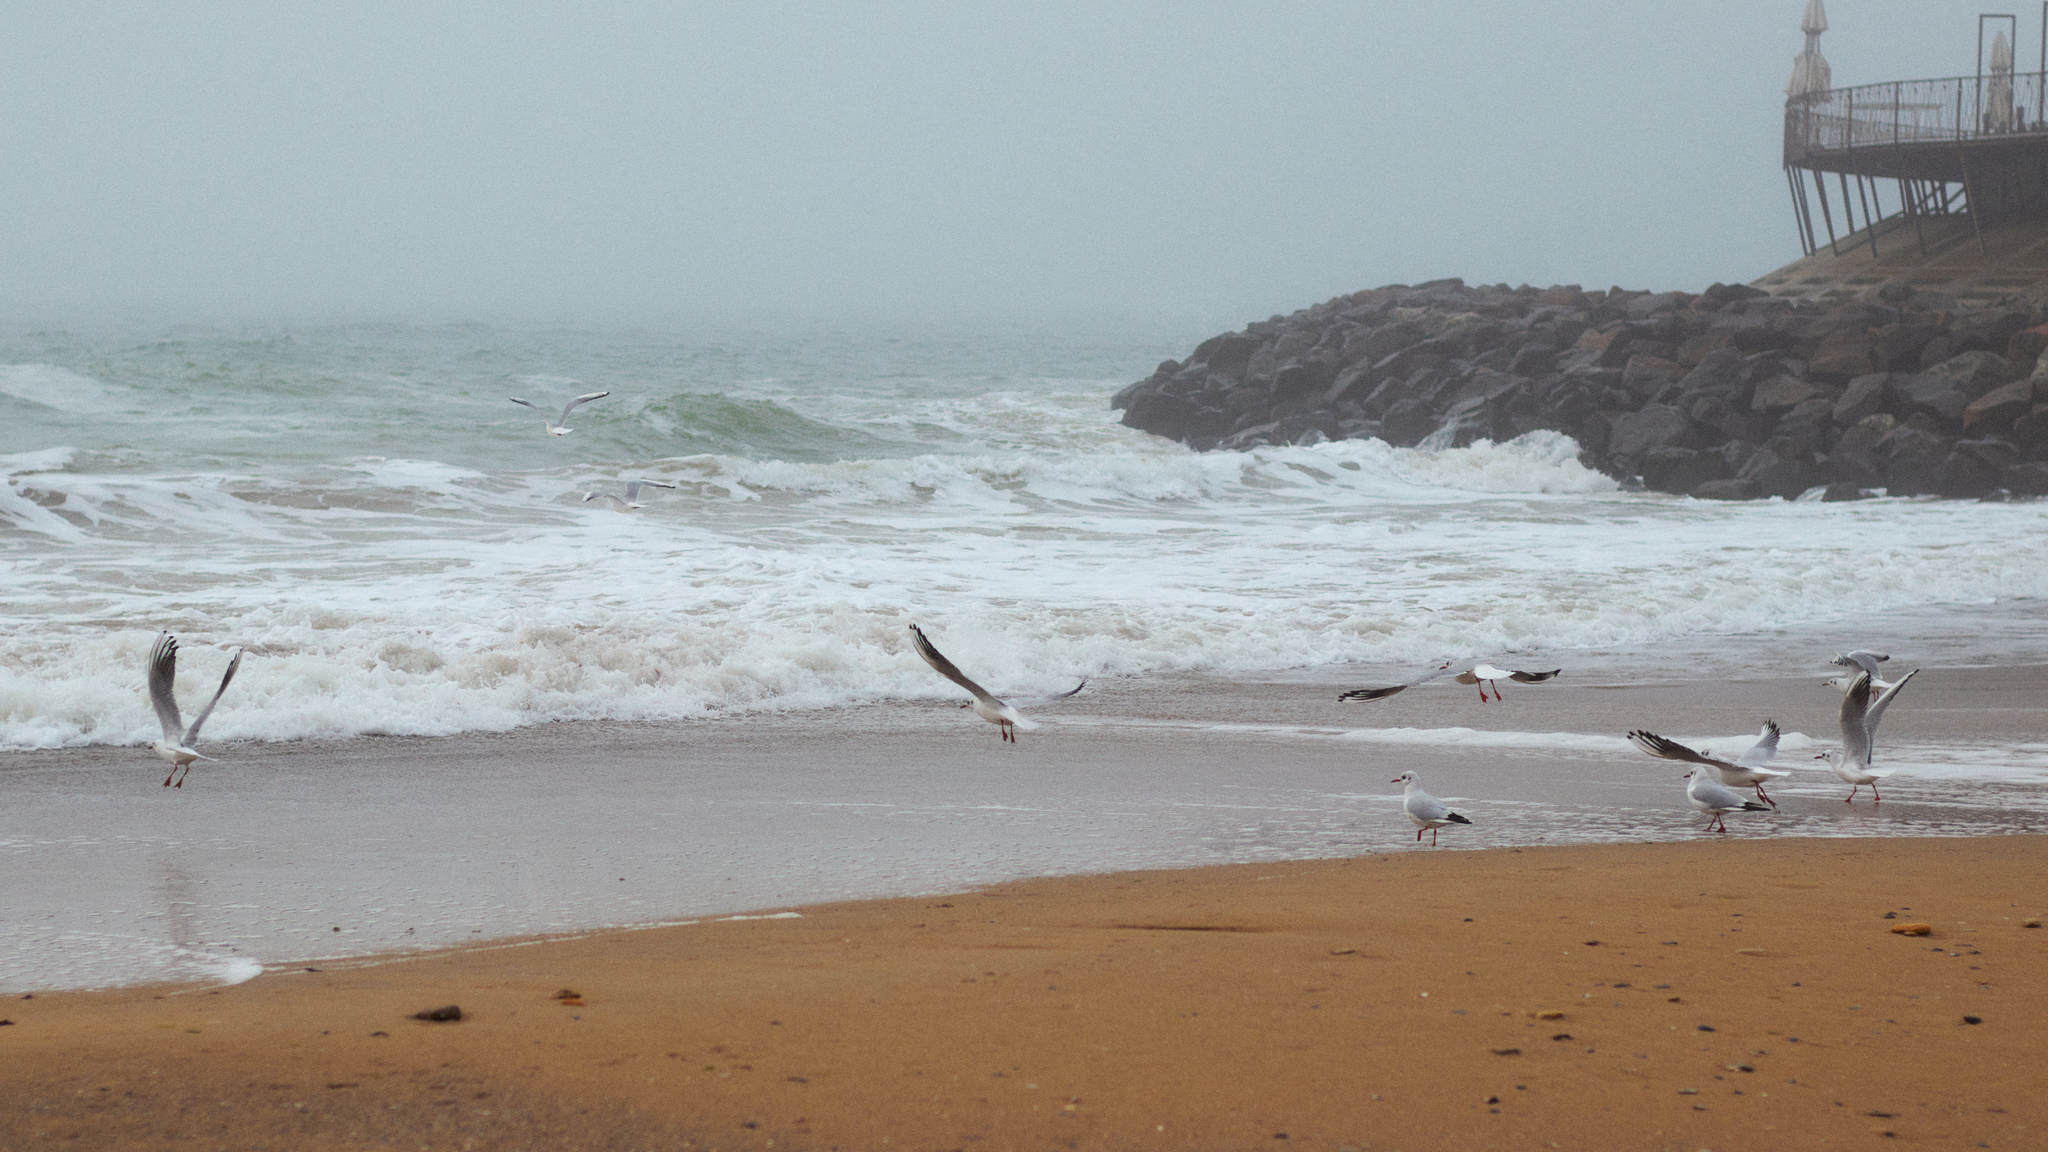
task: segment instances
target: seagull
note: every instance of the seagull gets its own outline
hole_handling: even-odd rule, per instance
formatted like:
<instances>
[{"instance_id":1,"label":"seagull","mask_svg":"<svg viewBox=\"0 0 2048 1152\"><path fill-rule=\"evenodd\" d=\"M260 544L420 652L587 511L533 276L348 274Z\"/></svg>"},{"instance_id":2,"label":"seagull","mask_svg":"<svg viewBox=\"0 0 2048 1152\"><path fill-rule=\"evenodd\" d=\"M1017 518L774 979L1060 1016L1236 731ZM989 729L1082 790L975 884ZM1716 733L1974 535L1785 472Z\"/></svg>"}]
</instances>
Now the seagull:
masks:
<instances>
[{"instance_id":1,"label":"seagull","mask_svg":"<svg viewBox=\"0 0 2048 1152\"><path fill-rule=\"evenodd\" d=\"M1036 727L1009 704L993 696L963 673L931 644L917 625L913 624L908 626L913 637L913 645L919 656L938 673L968 691L973 698L969 705L978 716L998 726L1003 740L1016 743L1015 729ZM1064 696L1080 691L1078 687Z\"/></svg>"},{"instance_id":2,"label":"seagull","mask_svg":"<svg viewBox=\"0 0 2048 1152\"><path fill-rule=\"evenodd\" d=\"M1890 659L1890 655L1863 650L1857 650L1836 655L1830 663L1848 669L1858 669L1872 676L1872 687L1880 692L1893 686L1893 682L1885 681L1880 678L1879 664ZM1853 675L1843 675L1824 682L1826 686L1841 688L1846 691L1853 681Z\"/></svg>"},{"instance_id":3,"label":"seagull","mask_svg":"<svg viewBox=\"0 0 2048 1152\"><path fill-rule=\"evenodd\" d=\"M1482 702L1488 701L1487 686L1493 687L1493 700L1499 701L1501 697L1495 680L1511 679L1517 682L1530 684L1548 681L1559 675L1562 669L1539 672L1501 669L1487 663L1478 663L1451 676L1459 684L1478 685ZM1355 689L1339 694L1339 701L1366 701L1382 699L1423 683L1427 683L1444 675L1452 668L1452 663L1446 662L1433 671L1407 683L1385 688Z\"/></svg>"},{"instance_id":4,"label":"seagull","mask_svg":"<svg viewBox=\"0 0 2048 1152\"><path fill-rule=\"evenodd\" d=\"M1452 824L1472 824L1469 819L1451 810L1444 802L1420 789L1417 776L1413 771L1408 771L1389 782L1405 784L1403 806L1406 815L1417 827L1416 840L1419 844L1423 830L1430 831L1432 846L1436 846L1439 828Z\"/></svg>"},{"instance_id":5,"label":"seagull","mask_svg":"<svg viewBox=\"0 0 2048 1152\"><path fill-rule=\"evenodd\" d=\"M578 396L568 402L557 419L547 422L546 431L549 436L563 436L574 430L564 425L571 411L581 404L606 397L610 394L608 390ZM509 397L513 403L540 411L539 407L525 399L514 397Z\"/></svg>"},{"instance_id":6,"label":"seagull","mask_svg":"<svg viewBox=\"0 0 2048 1152\"><path fill-rule=\"evenodd\" d=\"M1875 700L1870 699L1874 680L1869 672L1860 672L1845 693L1840 713L1843 748L1824 752L1814 758L1825 760L1842 781L1852 783L1852 790L1844 803L1852 803L1858 789L1866 784L1872 788L1874 803L1882 803L1877 784L1882 775L1871 771L1874 754L1874 737L1879 720L1897 694L1917 673L1917 668L1883 691Z\"/></svg>"},{"instance_id":7,"label":"seagull","mask_svg":"<svg viewBox=\"0 0 2048 1152\"><path fill-rule=\"evenodd\" d=\"M1767 767L1767 762L1775 756L1780 730L1774 721L1766 720L1756 743L1734 762L1718 759L1653 733L1639 730L1628 733L1629 740L1639 748L1655 757L1713 767L1722 785L1730 789L1754 786L1759 799L1774 809L1777 804L1764 792L1763 781L1789 776L1789 771Z\"/></svg>"},{"instance_id":8,"label":"seagull","mask_svg":"<svg viewBox=\"0 0 2048 1152\"><path fill-rule=\"evenodd\" d=\"M1727 832L1723 818L1725 813L1733 811L1767 811L1765 805L1743 798L1740 794L1707 776L1710 765L1702 763L1694 766L1688 774L1686 792L1691 806L1713 817L1706 829Z\"/></svg>"},{"instance_id":9,"label":"seagull","mask_svg":"<svg viewBox=\"0 0 2048 1152\"><path fill-rule=\"evenodd\" d=\"M172 777L177 776L177 787L182 788L185 776L178 774L181 767L187 775L192 761L212 758L201 755L193 749L203 725L237 671L243 653L239 648L229 663L215 694L188 728L182 728L174 687L177 641L167 630L160 633L151 651L148 668L148 691L161 726L162 738L149 746L156 755L173 766L163 785L172 787Z\"/></svg>"},{"instance_id":10,"label":"seagull","mask_svg":"<svg viewBox=\"0 0 2048 1152\"><path fill-rule=\"evenodd\" d=\"M593 490L584 495L583 502L588 503L601 497L609 499L617 503L625 510L637 510L645 506L637 500L643 487L654 487L674 490L678 486L674 483L652 480L626 482L623 499L613 493Z\"/></svg>"}]
</instances>

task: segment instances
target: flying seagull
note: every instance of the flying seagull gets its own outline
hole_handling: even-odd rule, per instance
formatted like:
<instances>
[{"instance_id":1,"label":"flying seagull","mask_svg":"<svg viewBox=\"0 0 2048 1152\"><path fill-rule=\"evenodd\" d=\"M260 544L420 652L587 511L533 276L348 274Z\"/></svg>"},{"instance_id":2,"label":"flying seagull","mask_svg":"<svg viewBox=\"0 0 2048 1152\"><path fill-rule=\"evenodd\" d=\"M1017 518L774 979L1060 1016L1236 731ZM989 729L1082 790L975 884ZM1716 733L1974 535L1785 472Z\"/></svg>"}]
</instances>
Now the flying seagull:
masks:
<instances>
[{"instance_id":1,"label":"flying seagull","mask_svg":"<svg viewBox=\"0 0 2048 1152\"><path fill-rule=\"evenodd\" d=\"M584 495L583 502L588 503L599 498L610 499L626 510L636 510L645 506L637 500L643 487L653 487L673 490L678 487L674 483L652 480L626 482L624 490L625 494L623 498L609 492L593 490Z\"/></svg>"},{"instance_id":2,"label":"flying seagull","mask_svg":"<svg viewBox=\"0 0 2048 1152\"><path fill-rule=\"evenodd\" d=\"M1764 792L1763 781L1786 777L1790 772L1766 766L1775 753L1781 732L1774 721L1766 720L1756 743L1734 762L1715 758L1653 733L1639 730L1628 733L1629 740L1639 748L1655 757L1711 767L1715 770L1722 785L1728 788L1754 787L1759 799L1774 809L1777 804Z\"/></svg>"},{"instance_id":3,"label":"flying seagull","mask_svg":"<svg viewBox=\"0 0 2048 1152\"><path fill-rule=\"evenodd\" d=\"M1918 673L1917 668L1872 699L1873 678L1869 672L1860 672L1849 686L1842 703L1839 716L1843 748L1827 750L1814 758L1826 761L1841 780L1852 784L1852 790L1844 803L1851 803L1860 787L1867 785L1872 788L1874 803L1882 803L1876 783L1883 775L1872 771L1875 732L1882 715L1899 691Z\"/></svg>"},{"instance_id":4,"label":"flying seagull","mask_svg":"<svg viewBox=\"0 0 2048 1152\"><path fill-rule=\"evenodd\" d=\"M1880 692L1893 687L1893 682L1882 680L1880 664L1889 660L1890 655L1863 650L1856 650L1834 656L1831 663L1849 670L1848 674L1836 677L1824 682L1825 686L1836 687L1846 691L1853 682L1854 673L1858 670L1871 675L1873 689Z\"/></svg>"},{"instance_id":5,"label":"flying seagull","mask_svg":"<svg viewBox=\"0 0 2048 1152\"><path fill-rule=\"evenodd\" d=\"M610 394L608 390L578 396L568 402L563 408L559 417L546 423L546 433L552 436L560 436L565 435L573 430L565 425L570 412L581 404L606 397ZM539 411L539 407L527 400L516 397L508 397L515 403Z\"/></svg>"},{"instance_id":6,"label":"flying seagull","mask_svg":"<svg viewBox=\"0 0 2048 1152\"><path fill-rule=\"evenodd\" d=\"M995 697L960 671L953 663L933 646L918 626L914 624L908 626L913 637L913 645L919 656L936 671L970 693L973 698L969 705L978 717L998 725L1003 740L1016 743L1015 729L1036 727L1009 704Z\"/></svg>"},{"instance_id":7,"label":"flying seagull","mask_svg":"<svg viewBox=\"0 0 2048 1152\"><path fill-rule=\"evenodd\" d=\"M1403 806L1406 816L1417 826L1416 841L1420 842L1423 830L1430 831L1432 846L1436 846L1438 829L1453 824L1472 824L1469 819L1453 811L1441 800L1419 788L1417 773L1408 770L1390 782L1405 784Z\"/></svg>"},{"instance_id":8,"label":"flying seagull","mask_svg":"<svg viewBox=\"0 0 2048 1152\"><path fill-rule=\"evenodd\" d=\"M1561 669L1539 672L1501 669L1482 661L1454 674L1452 678L1456 683L1479 686L1480 700L1488 701L1487 686L1493 687L1493 700L1499 701L1501 697L1495 680L1507 679L1526 684L1542 683L1559 676ZM1368 701L1382 699L1445 675L1454 666L1448 661L1427 674L1403 684L1382 688L1355 689L1339 694L1338 701Z\"/></svg>"},{"instance_id":9,"label":"flying seagull","mask_svg":"<svg viewBox=\"0 0 2048 1152\"><path fill-rule=\"evenodd\" d=\"M1729 811L1767 811L1765 805L1743 798L1740 794L1709 777L1710 765L1703 763L1694 766L1688 774L1686 792L1689 803L1701 812L1712 816L1706 830L1727 831L1723 817Z\"/></svg>"},{"instance_id":10,"label":"flying seagull","mask_svg":"<svg viewBox=\"0 0 2048 1152\"><path fill-rule=\"evenodd\" d=\"M228 665L215 694L187 729L182 727L174 687L177 641L165 630L160 633L151 651L148 669L148 691L162 730L162 738L149 746L156 755L172 765L171 775L167 775L164 786L172 786L172 777L177 776L176 787L182 788L184 777L193 761L213 758L204 756L194 750L200 730L237 671L243 653L239 648Z\"/></svg>"}]
</instances>

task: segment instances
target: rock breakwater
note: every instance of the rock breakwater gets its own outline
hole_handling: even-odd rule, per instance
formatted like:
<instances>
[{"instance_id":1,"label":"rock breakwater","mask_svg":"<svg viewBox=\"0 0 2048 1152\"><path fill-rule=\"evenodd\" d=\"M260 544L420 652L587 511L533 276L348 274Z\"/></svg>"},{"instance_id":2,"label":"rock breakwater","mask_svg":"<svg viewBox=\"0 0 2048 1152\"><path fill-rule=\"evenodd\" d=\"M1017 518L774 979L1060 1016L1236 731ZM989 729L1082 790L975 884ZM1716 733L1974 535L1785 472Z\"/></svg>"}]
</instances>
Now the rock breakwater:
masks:
<instances>
[{"instance_id":1,"label":"rock breakwater","mask_svg":"<svg viewBox=\"0 0 2048 1152\"><path fill-rule=\"evenodd\" d=\"M1125 424L1209 451L1371 436L1400 447L1507 440L1540 429L1572 435L1587 466L1655 490L1718 499L1797 496L1818 489L1834 500L1876 493L1975 498L2048 495L2048 312L2025 300L1971 306L1899 285L1852 297L1797 301L1741 285L1716 285L1701 293L1483 287L1448 280L1367 290L1205 340L1183 361L1168 361L1112 398Z\"/></svg>"}]
</instances>

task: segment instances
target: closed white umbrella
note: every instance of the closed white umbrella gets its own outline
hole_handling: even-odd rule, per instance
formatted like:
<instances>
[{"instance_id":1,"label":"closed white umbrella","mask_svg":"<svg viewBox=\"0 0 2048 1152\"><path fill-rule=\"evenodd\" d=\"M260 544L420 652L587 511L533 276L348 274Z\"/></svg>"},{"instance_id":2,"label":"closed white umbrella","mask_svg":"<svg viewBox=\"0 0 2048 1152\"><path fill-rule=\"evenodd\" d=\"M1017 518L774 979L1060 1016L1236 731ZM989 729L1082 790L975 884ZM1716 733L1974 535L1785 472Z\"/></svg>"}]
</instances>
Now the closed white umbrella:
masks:
<instances>
[{"instance_id":1,"label":"closed white umbrella","mask_svg":"<svg viewBox=\"0 0 2048 1152\"><path fill-rule=\"evenodd\" d=\"M1809 0L1800 26L1806 37L1805 48L1795 59L1792 75L1787 87L1787 96L1791 99L1813 96L1826 91L1832 86L1829 65L1818 49L1818 38L1828 27L1822 0Z\"/></svg>"}]
</instances>

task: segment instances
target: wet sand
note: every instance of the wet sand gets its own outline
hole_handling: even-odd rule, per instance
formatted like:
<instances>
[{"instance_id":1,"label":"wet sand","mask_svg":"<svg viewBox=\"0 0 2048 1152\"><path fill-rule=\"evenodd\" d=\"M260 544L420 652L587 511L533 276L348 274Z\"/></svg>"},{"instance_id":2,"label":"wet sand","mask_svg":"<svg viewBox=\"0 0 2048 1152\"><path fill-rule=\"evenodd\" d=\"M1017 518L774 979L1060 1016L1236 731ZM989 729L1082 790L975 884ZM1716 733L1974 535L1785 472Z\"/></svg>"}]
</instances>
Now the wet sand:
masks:
<instances>
[{"instance_id":1,"label":"wet sand","mask_svg":"<svg viewBox=\"0 0 2048 1152\"><path fill-rule=\"evenodd\" d=\"M1848 790L1809 755L1833 736L1838 695L1813 676L1739 680L1643 680L1657 669L1588 666L1544 686L1504 685L1505 701L1480 705L1475 690L1437 684L1369 705L1338 705L1336 690L1371 680L1357 671L1321 670L1252 682L1183 678L1105 682L1053 710L1015 746L952 705L904 703L823 713L671 725L559 724L502 735L221 746L181 790L163 790L157 761L130 747L1 756L0 860L8 886L0 944L0 993L169 980L218 980L267 964L862 898L948 892L1020 878L1412 850L1392 777L1411 768L1476 822L1443 834L1444 850L1699 838L1703 822L1685 805L1678 766L1646 758L1622 738L1634 726L1733 752L1771 715L1787 728L1780 812L1730 820L1735 838L2048 833L2048 745L2042 742L2043 668L1927 668L1885 718L1880 755L1897 770L1882 806L1839 803Z\"/></svg>"},{"instance_id":2,"label":"wet sand","mask_svg":"<svg viewBox=\"0 0 2048 1152\"><path fill-rule=\"evenodd\" d=\"M2048 838L1761 840L1731 836L1691 843L1433 852L1030 881L957 895L812 907L793 918L726 921L274 971L232 988L57 993L0 1002L0 1146L11 1148L1159 1148L1407 1148L2036 1147L2047 1125L2048 932L2026 925L2048 907ZM460 1022L424 1023L410 1014L454 1003ZM1889 931L1918 920L1927 937Z\"/></svg>"}]
</instances>

